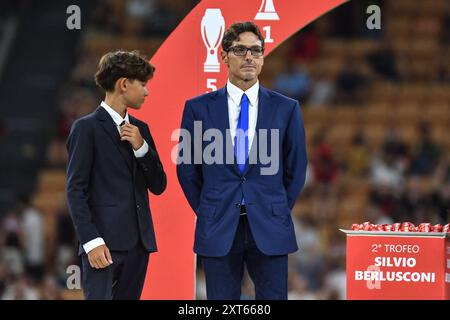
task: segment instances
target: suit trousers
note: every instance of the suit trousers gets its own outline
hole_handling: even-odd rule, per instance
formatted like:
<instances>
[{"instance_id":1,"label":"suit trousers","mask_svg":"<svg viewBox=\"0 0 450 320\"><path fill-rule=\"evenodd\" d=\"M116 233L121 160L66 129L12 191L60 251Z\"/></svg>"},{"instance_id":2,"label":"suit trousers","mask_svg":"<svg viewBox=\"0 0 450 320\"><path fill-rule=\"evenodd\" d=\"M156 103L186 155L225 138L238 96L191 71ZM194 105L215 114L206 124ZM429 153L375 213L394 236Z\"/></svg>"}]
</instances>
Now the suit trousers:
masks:
<instances>
[{"instance_id":1,"label":"suit trousers","mask_svg":"<svg viewBox=\"0 0 450 320\"><path fill-rule=\"evenodd\" d=\"M113 264L103 269L95 269L90 266L87 255L84 252L81 257L82 261L82 279L84 296L86 300L136 300L140 299L141 293L143 288L149 257L149 252L145 250L140 241L133 249L126 251L111 251Z\"/></svg>"},{"instance_id":2,"label":"suit trousers","mask_svg":"<svg viewBox=\"0 0 450 320\"><path fill-rule=\"evenodd\" d=\"M201 256L202 265L205 275L207 295L207 300L239 300L241 296L241 285L245 263L249 275L255 286L255 299L260 300L270 299L273 300L287 300L288 256L284 255L269 256L262 253L257 247L252 235L248 220L247 215L241 215L239 223L232 247L229 253L223 257L211 257Z\"/></svg>"}]
</instances>

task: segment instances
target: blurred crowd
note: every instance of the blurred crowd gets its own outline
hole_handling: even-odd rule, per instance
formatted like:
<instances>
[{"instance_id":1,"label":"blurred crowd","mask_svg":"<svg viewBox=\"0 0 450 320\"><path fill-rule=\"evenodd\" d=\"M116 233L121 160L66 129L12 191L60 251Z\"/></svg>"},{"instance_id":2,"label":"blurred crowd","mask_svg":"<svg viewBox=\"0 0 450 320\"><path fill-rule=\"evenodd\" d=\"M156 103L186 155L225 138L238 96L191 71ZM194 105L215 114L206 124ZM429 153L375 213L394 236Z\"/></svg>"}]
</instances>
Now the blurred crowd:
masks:
<instances>
[{"instance_id":1,"label":"blurred crowd","mask_svg":"<svg viewBox=\"0 0 450 320\"><path fill-rule=\"evenodd\" d=\"M0 264L0 298L7 300L63 299L64 295L62 288L66 287L67 274L66 270L69 265L75 265L79 263L74 253L76 242L71 218L66 207L62 206L56 214L57 218L55 229L56 235L55 254L50 264L47 258L46 250L44 217L42 213L31 204L29 198L24 197L17 202L17 206L9 211L2 220L0 238L1 257Z\"/></svg>"},{"instance_id":2,"label":"blurred crowd","mask_svg":"<svg viewBox=\"0 0 450 320\"><path fill-rule=\"evenodd\" d=\"M400 0L394 1L359 1L347 3L327 14L296 34L268 56L260 79L262 84L300 101L306 129L309 163L306 185L292 212L300 250L290 256L289 299L345 299L345 236L338 228L348 229L354 223L369 221L373 223L414 222L448 223L450 203L450 160L448 127L450 123L450 90L449 37L450 5L447 0L421 3ZM150 57L167 36L198 1L144 0L101 1L86 32L77 63L73 68L70 78L61 88L59 99L59 115L54 137L47 150L47 165L42 172L59 172L63 180L67 156L64 144L74 120L94 110L102 97L93 80L98 60L103 53L116 48L139 49ZM82 299L81 292L66 290L67 266L79 263L76 254L76 240L64 197L45 197L38 192L22 197L0 222L0 299ZM383 14L382 30L368 30L365 24L367 6L373 3L380 5ZM197 263L197 299L206 298L203 272ZM243 299L252 299L252 284L247 275L244 280ZM49 209L49 201L54 203Z\"/></svg>"}]
</instances>

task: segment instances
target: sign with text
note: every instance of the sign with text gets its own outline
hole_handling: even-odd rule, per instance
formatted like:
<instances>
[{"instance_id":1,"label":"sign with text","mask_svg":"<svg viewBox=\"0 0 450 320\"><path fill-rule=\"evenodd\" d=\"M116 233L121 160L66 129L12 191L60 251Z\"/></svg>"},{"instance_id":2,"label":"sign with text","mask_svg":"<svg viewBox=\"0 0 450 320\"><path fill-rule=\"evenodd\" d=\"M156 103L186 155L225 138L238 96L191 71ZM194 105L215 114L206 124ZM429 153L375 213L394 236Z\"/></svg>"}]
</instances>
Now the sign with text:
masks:
<instances>
[{"instance_id":1,"label":"sign with text","mask_svg":"<svg viewBox=\"0 0 450 320\"><path fill-rule=\"evenodd\" d=\"M450 299L450 264L450 241L444 233L437 235L413 235L406 233L391 232L358 234L358 231L347 232L347 299L368 299L372 300L379 299L387 300L392 299L403 300Z\"/></svg>"}]
</instances>

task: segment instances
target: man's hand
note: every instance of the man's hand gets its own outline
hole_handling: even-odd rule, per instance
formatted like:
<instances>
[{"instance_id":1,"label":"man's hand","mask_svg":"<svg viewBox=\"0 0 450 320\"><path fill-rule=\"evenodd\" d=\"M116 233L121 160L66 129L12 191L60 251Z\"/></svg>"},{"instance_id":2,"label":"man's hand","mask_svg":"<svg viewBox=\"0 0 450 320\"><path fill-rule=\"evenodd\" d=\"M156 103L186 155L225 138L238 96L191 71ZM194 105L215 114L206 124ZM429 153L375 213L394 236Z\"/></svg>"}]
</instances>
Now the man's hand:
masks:
<instances>
[{"instance_id":1,"label":"man's hand","mask_svg":"<svg viewBox=\"0 0 450 320\"><path fill-rule=\"evenodd\" d=\"M111 264L113 263L111 255L109 250L106 245L101 245L97 247L88 252L88 259L91 267L97 269L99 269L107 267Z\"/></svg>"},{"instance_id":2,"label":"man's hand","mask_svg":"<svg viewBox=\"0 0 450 320\"><path fill-rule=\"evenodd\" d=\"M125 123L121 128L120 137L121 135L121 140L124 141L124 140L129 141L132 146L134 150L138 150L144 143L144 141L142 137L138 127L133 125L129 123Z\"/></svg>"}]
</instances>

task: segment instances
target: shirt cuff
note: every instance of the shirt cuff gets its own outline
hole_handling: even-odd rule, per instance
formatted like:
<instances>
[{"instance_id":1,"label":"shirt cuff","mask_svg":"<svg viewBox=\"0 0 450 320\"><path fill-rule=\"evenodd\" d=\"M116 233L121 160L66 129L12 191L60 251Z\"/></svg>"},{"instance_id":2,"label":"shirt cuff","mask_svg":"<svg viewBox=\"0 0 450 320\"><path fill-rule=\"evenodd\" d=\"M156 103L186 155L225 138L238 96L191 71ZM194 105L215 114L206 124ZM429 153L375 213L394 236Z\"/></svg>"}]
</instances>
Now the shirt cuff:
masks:
<instances>
[{"instance_id":1,"label":"shirt cuff","mask_svg":"<svg viewBox=\"0 0 450 320\"><path fill-rule=\"evenodd\" d=\"M142 146L137 150L133 150L135 157L139 158L145 156L145 155L148 151L149 148L148 145L144 139L144 142Z\"/></svg>"},{"instance_id":2,"label":"shirt cuff","mask_svg":"<svg viewBox=\"0 0 450 320\"><path fill-rule=\"evenodd\" d=\"M103 238L99 237L98 237L84 244L83 245L84 250L86 253L87 254L91 251L97 247L101 245L105 245Z\"/></svg>"}]
</instances>

